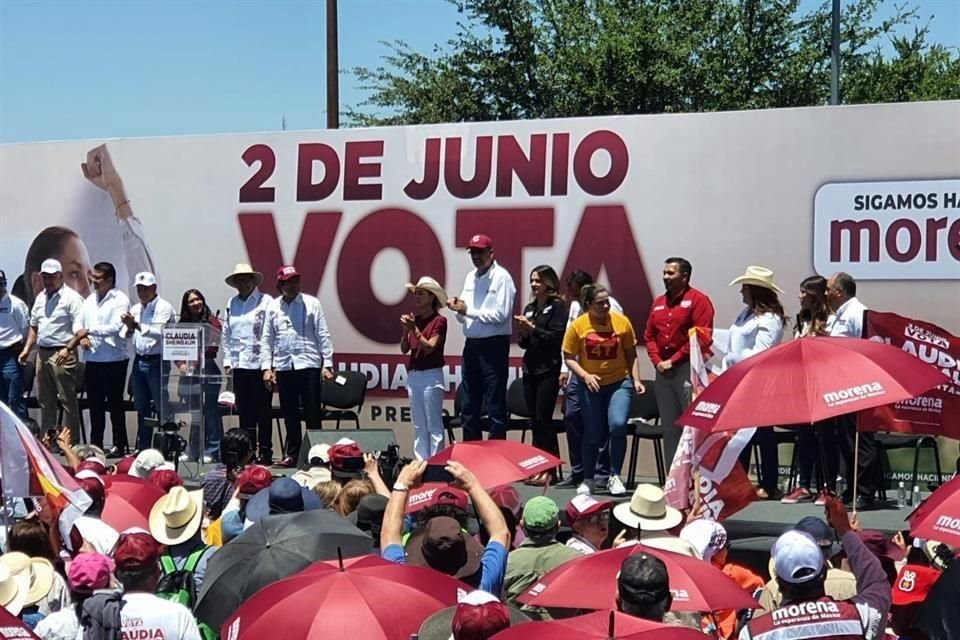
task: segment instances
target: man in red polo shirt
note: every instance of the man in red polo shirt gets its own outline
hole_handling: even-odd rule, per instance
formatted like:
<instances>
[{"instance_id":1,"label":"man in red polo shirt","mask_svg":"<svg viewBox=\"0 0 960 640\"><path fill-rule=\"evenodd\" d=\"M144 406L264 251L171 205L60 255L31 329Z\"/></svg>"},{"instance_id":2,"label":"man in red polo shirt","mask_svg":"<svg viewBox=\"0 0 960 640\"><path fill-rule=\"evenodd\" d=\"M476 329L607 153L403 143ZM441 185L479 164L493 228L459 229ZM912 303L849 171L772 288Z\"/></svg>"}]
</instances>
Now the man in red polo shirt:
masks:
<instances>
[{"instance_id":1,"label":"man in red polo shirt","mask_svg":"<svg viewBox=\"0 0 960 640\"><path fill-rule=\"evenodd\" d=\"M696 326L699 330L700 345L705 357L710 357L709 347L712 343L714 308L709 298L702 292L691 287L689 283L693 267L685 258L671 257L665 261L663 272L663 282L667 292L654 301L644 334L644 339L649 357L656 369L654 389L664 432L664 446L665 458L668 465L673 461L681 436L681 427L674 423L690 403L689 338L689 329Z\"/></svg>"}]
</instances>

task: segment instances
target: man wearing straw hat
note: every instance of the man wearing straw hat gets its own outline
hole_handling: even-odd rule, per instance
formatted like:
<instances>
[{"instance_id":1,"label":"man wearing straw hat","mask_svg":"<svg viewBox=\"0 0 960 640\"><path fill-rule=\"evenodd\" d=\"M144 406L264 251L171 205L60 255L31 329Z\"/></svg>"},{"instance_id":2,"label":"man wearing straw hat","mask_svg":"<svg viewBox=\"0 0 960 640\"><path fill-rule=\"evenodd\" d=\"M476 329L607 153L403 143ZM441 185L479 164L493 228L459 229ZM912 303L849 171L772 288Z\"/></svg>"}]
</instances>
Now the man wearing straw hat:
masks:
<instances>
[{"instance_id":1,"label":"man wearing straw hat","mask_svg":"<svg viewBox=\"0 0 960 640\"><path fill-rule=\"evenodd\" d=\"M223 326L222 338L224 372L232 375L240 427L250 433L251 441L259 443L258 462L268 465L272 463L272 439L271 416L272 393L264 386L261 368L260 345L267 306L273 300L272 296L259 291L264 276L246 263L238 263L231 274L225 277L226 284L237 290L237 294L230 299L226 306L226 320Z\"/></svg>"}]
</instances>

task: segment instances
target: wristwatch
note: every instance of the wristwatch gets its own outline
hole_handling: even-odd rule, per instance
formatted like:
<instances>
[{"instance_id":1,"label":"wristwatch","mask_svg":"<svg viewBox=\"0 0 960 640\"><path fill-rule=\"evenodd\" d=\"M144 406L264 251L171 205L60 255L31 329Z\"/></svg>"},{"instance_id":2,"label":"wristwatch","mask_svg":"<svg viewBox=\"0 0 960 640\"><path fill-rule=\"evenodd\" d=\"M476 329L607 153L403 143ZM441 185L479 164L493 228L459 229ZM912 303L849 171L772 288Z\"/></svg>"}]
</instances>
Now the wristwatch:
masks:
<instances>
[{"instance_id":1,"label":"wristwatch","mask_svg":"<svg viewBox=\"0 0 960 640\"><path fill-rule=\"evenodd\" d=\"M409 487L405 484L398 481L393 484L392 490L394 491L405 492L409 492Z\"/></svg>"}]
</instances>

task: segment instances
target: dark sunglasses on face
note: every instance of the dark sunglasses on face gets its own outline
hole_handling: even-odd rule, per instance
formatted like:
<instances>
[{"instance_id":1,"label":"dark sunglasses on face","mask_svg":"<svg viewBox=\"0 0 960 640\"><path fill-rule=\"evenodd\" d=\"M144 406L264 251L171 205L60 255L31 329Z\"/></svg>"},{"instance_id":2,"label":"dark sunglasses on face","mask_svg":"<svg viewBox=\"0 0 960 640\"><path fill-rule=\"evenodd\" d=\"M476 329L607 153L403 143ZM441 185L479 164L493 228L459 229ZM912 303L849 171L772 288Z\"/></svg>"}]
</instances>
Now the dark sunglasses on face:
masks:
<instances>
[{"instance_id":1,"label":"dark sunglasses on face","mask_svg":"<svg viewBox=\"0 0 960 640\"><path fill-rule=\"evenodd\" d=\"M603 524L608 524L610 521L610 513L607 511L605 511L600 513L592 515L586 518L586 523L596 526Z\"/></svg>"}]
</instances>

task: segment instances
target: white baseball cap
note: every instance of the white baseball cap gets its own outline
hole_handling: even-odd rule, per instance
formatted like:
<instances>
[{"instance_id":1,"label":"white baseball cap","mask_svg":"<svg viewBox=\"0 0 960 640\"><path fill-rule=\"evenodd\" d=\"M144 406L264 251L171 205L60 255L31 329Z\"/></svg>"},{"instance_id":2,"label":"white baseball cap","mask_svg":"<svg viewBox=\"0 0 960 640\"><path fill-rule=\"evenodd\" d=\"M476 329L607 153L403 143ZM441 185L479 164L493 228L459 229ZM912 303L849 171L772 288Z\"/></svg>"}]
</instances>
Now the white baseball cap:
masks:
<instances>
[{"instance_id":1,"label":"white baseball cap","mask_svg":"<svg viewBox=\"0 0 960 640\"><path fill-rule=\"evenodd\" d=\"M50 258L43 261L40 269L41 273L48 274L53 274L62 273L62 265L58 260Z\"/></svg>"},{"instance_id":2,"label":"white baseball cap","mask_svg":"<svg viewBox=\"0 0 960 640\"><path fill-rule=\"evenodd\" d=\"M307 460L310 465L318 464L313 461L319 459L324 464L329 464L330 461L329 452L332 445L320 443L312 446L309 450Z\"/></svg>"},{"instance_id":3,"label":"white baseball cap","mask_svg":"<svg viewBox=\"0 0 960 640\"><path fill-rule=\"evenodd\" d=\"M149 272L141 272L136 274L134 282L135 286L143 286L147 287L156 285L157 281L155 275Z\"/></svg>"},{"instance_id":4,"label":"white baseball cap","mask_svg":"<svg viewBox=\"0 0 960 640\"><path fill-rule=\"evenodd\" d=\"M130 468L127 474L143 479L147 479L151 471L158 468L166 462L162 453L155 449L145 449L138 454Z\"/></svg>"},{"instance_id":5,"label":"white baseball cap","mask_svg":"<svg viewBox=\"0 0 960 640\"><path fill-rule=\"evenodd\" d=\"M773 558L775 574L781 579L792 584L802 584L808 582L821 575L824 565L824 556L819 546L812 536L802 531L792 530L786 532L778 538L771 551Z\"/></svg>"}]
</instances>

